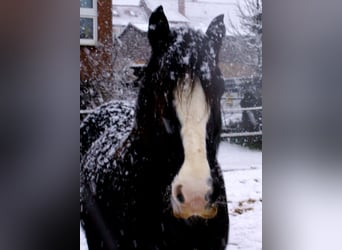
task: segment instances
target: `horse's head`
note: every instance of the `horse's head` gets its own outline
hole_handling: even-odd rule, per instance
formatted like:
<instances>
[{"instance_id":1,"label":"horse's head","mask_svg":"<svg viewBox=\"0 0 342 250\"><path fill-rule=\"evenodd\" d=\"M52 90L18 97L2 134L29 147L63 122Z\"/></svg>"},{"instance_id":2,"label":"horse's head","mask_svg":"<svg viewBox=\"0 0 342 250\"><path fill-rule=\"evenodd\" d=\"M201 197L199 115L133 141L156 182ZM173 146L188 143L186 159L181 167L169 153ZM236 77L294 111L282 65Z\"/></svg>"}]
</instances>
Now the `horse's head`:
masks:
<instances>
[{"instance_id":1,"label":"horse's head","mask_svg":"<svg viewBox=\"0 0 342 250\"><path fill-rule=\"evenodd\" d=\"M222 40L225 34L225 27L223 21L223 15L216 17L209 26L205 34L188 28L182 28L170 29L162 7L158 7L152 14L149 21L148 37L152 48L152 54L150 62L146 69L144 83L146 88L153 89L153 93L149 93L149 98L153 99L153 115L160 134L169 135L169 138L178 138L179 144L174 147L182 151L177 158L181 158L171 185L171 202L174 215L180 218L187 218L193 216L197 216L205 218L213 218L217 212L214 194L214 179L212 175L212 170L217 163L216 156L220 135L221 123L220 100L224 90L223 78L218 65L218 56ZM163 144L172 144L165 140ZM145 105L143 100L139 105Z\"/></svg>"}]
</instances>

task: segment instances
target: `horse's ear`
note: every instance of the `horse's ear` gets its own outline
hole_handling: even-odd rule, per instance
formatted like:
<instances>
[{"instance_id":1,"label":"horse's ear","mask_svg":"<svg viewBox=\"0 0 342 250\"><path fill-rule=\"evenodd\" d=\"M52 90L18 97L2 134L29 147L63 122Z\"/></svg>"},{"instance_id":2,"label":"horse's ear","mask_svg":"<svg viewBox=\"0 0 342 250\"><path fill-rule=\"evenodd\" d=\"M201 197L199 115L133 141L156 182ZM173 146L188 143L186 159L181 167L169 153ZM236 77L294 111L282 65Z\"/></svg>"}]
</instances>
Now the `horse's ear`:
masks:
<instances>
[{"instance_id":1,"label":"horse's ear","mask_svg":"<svg viewBox=\"0 0 342 250\"><path fill-rule=\"evenodd\" d=\"M216 59L220 50L223 38L225 36L226 30L224 22L224 16L223 14L214 18L208 27L206 34L209 39L209 43L212 45L216 55Z\"/></svg>"},{"instance_id":2,"label":"horse's ear","mask_svg":"<svg viewBox=\"0 0 342 250\"><path fill-rule=\"evenodd\" d=\"M167 45L170 33L169 24L167 19L164 13L163 8L164 7L160 6L151 14L149 21L148 32L148 38L151 45L153 51L158 51Z\"/></svg>"}]
</instances>

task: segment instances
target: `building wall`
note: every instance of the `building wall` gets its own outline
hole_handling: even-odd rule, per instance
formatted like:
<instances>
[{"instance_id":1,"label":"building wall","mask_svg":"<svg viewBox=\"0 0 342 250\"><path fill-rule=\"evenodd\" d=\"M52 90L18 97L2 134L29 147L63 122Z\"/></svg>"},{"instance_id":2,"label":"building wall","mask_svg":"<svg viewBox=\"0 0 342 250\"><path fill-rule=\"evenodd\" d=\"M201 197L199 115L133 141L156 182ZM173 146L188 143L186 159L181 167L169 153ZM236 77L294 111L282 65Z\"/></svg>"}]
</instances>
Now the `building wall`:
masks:
<instances>
[{"instance_id":1,"label":"building wall","mask_svg":"<svg viewBox=\"0 0 342 250\"><path fill-rule=\"evenodd\" d=\"M112 1L104 0L97 0L98 20L98 44L95 46L80 46L80 77L81 81L107 81L111 79L112 75L112 53L113 49L112 26Z\"/></svg>"}]
</instances>

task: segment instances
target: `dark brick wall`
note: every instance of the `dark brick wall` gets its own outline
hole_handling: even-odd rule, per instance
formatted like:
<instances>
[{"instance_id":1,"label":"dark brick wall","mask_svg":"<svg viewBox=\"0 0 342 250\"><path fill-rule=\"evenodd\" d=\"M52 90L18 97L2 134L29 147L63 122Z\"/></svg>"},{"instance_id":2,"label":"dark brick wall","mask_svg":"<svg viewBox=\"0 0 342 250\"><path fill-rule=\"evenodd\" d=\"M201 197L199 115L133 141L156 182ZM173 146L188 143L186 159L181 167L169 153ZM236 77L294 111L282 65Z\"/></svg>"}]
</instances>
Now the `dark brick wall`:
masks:
<instances>
[{"instance_id":1,"label":"dark brick wall","mask_svg":"<svg viewBox=\"0 0 342 250\"><path fill-rule=\"evenodd\" d=\"M80 46L80 77L81 81L101 81L106 80L111 77L112 69L112 53L113 49L112 28L112 1L104 0L97 0L98 16L98 45L94 46Z\"/></svg>"}]
</instances>

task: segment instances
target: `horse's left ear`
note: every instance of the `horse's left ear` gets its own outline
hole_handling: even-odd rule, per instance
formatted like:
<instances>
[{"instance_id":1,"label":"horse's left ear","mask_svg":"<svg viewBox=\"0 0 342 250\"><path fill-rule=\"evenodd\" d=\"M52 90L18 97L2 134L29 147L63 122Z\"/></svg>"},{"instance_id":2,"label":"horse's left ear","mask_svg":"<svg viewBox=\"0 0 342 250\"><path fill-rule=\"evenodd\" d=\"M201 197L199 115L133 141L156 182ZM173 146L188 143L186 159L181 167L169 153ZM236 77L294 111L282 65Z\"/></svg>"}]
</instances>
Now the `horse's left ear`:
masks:
<instances>
[{"instance_id":1,"label":"horse's left ear","mask_svg":"<svg viewBox=\"0 0 342 250\"><path fill-rule=\"evenodd\" d=\"M153 51L156 52L160 52L168 43L168 41L170 33L169 24L167 19L164 13L163 8L164 7L160 6L151 14L149 21L148 34L148 38Z\"/></svg>"},{"instance_id":2,"label":"horse's left ear","mask_svg":"<svg viewBox=\"0 0 342 250\"><path fill-rule=\"evenodd\" d=\"M216 59L222 44L223 37L225 36L226 30L224 22L224 16L223 14L214 18L208 27L206 34L209 39L209 44L212 45L216 55Z\"/></svg>"}]
</instances>

